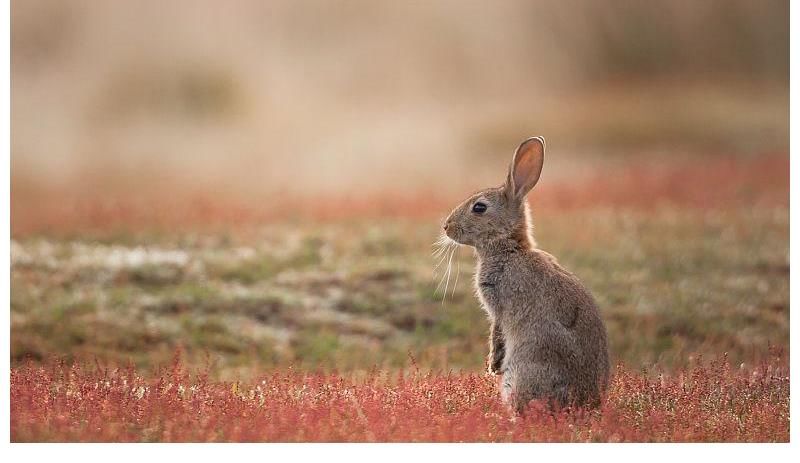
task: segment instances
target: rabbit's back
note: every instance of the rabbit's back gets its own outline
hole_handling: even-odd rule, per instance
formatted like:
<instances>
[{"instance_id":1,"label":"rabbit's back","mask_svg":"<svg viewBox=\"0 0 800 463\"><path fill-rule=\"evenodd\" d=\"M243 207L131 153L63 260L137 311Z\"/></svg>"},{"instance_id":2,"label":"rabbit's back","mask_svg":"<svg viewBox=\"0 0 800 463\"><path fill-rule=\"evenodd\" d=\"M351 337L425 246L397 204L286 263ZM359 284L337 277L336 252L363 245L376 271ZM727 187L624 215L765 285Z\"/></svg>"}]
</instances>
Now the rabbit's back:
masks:
<instances>
[{"instance_id":1,"label":"rabbit's back","mask_svg":"<svg viewBox=\"0 0 800 463\"><path fill-rule=\"evenodd\" d=\"M565 405L568 400L583 404L595 404L608 381L609 367L606 330L593 297L576 276L559 265L555 258L545 252L534 249L507 261L503 268L503 275L495 279L501 282L499 290L505 297L499 318L506 338L507 357L503 365L505 372L504 384L516 384L515 394L526 401L532 398L548 396Z\"/></svg>"}]
</instances>

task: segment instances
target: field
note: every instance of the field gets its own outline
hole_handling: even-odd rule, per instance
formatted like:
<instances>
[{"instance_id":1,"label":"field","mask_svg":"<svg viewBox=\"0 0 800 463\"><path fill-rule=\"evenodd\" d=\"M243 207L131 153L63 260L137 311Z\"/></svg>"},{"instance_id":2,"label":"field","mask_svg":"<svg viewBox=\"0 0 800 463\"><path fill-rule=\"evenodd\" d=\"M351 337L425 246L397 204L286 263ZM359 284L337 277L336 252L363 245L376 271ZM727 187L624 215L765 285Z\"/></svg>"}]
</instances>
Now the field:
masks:
<instances>
[{"instance_id":1,"label":"field","mask_svg":"<svg viewBox=\"0 0 800 463\"><path fill-rule=\"evenodd\" d=\"M483 376L488 324L473 295L471 280L474 257L464 249L454 259L447 295L435 289L443 273L431 254L440 218L458 198L439 199L404 215L404 197L348 208L348 202L331 197L326 205L296 206L307 215L268 220L245 206L187 205L185 216L121 206L72 211L55 232L24 228L12 240L12 440L393 440L520 440L727 441L788 439L788 366L769 349L788 349L788 158L782 154L767 154L756 157L723 157L704 162L664 161L657 171L635 166L573 185L554 183L532 196L537 242L583 279L596 295L610 333L612 362L619 365L602 412L571 412L553 417L538 412L521 425L501 410L492 379ZM182 350L181 364L203 376L165 376L177 348ZM433 410L448 410L424 427L411 426ZM241 211L234 227L222 228L231 210ZM395 416L396 424L381 422L378 416ZM342 433L339 425L353 422L353 430ZM338 212L328 216L318 213L327 207ZM682 418L689 408L697 420Z\"/></svg>"},{"instance_id":2,"label":"field","mask_svg":"<svg viewBox=\"0 0 800 463\"><path fill-rule=\"evenodd\" d=\"M618 367L602 408L594 410L573 409L551 412L533 402L524 416L515 418L497 398L495 379L475 373L422 374L416 369L389 374L372 371L360 379L333 374L306 373L290 370L263 375L248 382L211 382L204 371L194 375L184 372L177 356L174 364L152 375L142 376L132 367L111 370L100 367L83 368L56 363L44 368L28 364L11 372L13 441L142 442L562 442L612 442L645 441L660 442L721 441L786 442L789 438L789 380L785 362L778 356L753 368L739 369L725 362L699 363L673 376L643 374Z\"/></svg>"},{"instance_id":3,"label":"field","mask_svg":"<svg viewBox=\"0 0 800 463\"><path fill-rule=\"evenodd\" d=\"M344 441L637 441L789 441L789 2L736 0L677 1L593 0L384 2L297 0L202 2L187 0L116 2L11 1L11 119L10 368L11 440L15 442ZM534 134L548 139L542 179L529 196L537 244L580 278L595 296L608 329L613 374L605 402L598 410L546 410L534 403L525 417L514 417L499 401L495 378L486 374L488 322L473 293L474 254L464 247L443 263L433 255L444 217L472 191L501 183L516 144Z\"/></svg>"}]
</instances>

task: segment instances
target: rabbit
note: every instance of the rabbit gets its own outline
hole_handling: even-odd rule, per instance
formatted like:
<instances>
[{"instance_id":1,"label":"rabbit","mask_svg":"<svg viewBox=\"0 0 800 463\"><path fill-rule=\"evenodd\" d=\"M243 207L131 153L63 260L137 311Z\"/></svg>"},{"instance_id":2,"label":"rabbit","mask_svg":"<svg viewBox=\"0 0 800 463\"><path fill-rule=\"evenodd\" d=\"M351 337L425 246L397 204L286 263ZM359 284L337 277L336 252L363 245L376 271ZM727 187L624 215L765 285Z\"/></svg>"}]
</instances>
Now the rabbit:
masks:
<instances>
[{"instance_id":1,"label":"rabbit","mask_svg":"<svg viewBox=\"0 0 800 463\"><path fill-rule=\"evenodd\" d=\"M540 179L545 153L544 137L533 137L524 141L515 151L504 185L477 192L452 211L443 226L444 234L456 243L473 247L477 258L474 284L478 298L490 321L490 331L488 367L491 374L502 375L501 398L518 413L522 413L532 399L541 399L554 408L574 405L592 407L598 406L609 379L609 358L606 329L593 296L575 275L561 267L554 257L538 248L533 238L530 214L526 196Z\"/></svg>"}]
</instances>

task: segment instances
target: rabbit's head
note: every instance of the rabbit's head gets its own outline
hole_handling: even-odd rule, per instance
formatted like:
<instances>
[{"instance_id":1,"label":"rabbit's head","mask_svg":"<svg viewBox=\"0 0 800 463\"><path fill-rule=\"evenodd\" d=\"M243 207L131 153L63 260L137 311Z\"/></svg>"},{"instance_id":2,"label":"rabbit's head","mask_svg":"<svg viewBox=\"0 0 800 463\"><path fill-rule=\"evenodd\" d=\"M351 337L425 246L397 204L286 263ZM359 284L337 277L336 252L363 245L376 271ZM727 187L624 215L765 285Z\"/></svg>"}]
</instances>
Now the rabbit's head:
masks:
<instances>
[{"instance_id":1,"label":"rabbit's head","mask_svg":"<svg viewBox=\"0 0 800 463\"><path fill-rule=\"evenodd\" d=\"M526 200L526 196L539 180L544 160L545 142L543 137L534 137L526 140L518 147L513 157L505 183L499 187L485 189L474 194L452 211L443 226L445 234L451 239L461 244L472 246L480 250L491 247L493 243L518 243L525 248L533 244L530 234L529 214Z\"/></svg>"}]
</instances>

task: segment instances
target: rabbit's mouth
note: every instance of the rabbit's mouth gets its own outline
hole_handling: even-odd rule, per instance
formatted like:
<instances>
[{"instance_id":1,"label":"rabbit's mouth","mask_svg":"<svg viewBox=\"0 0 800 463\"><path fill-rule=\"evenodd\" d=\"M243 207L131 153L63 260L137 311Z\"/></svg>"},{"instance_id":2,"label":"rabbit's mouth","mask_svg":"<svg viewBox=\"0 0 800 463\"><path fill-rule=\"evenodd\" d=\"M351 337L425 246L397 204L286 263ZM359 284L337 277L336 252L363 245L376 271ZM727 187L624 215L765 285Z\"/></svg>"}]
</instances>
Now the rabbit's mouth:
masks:
<instances>
[{"instance_id":1,"label":"rabbit's mouth","mask_svg":"<svg viewBox=\"0 0 800 463\"><path fill-rule=\"evenodd\" d=\"M472 244L469 240L468 235L466 238L461 230L455 227L454 227L446 232L447 237L456 245L461 245L472 246Z\"/></svg>"},{"instance_id":2,"label":"rabbit's mouth","mask_svg":"<svg viewBox=\"0 0 800 463\"><path fill-rule=\"evenodd\" d=\"M459 239L461 234L459 228L454 223L448 222L443 227L444 236L451 241L456 244L465 244Z\"/></svg>"}]
</instances>

